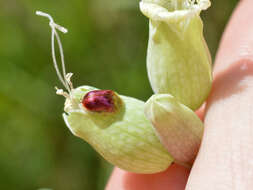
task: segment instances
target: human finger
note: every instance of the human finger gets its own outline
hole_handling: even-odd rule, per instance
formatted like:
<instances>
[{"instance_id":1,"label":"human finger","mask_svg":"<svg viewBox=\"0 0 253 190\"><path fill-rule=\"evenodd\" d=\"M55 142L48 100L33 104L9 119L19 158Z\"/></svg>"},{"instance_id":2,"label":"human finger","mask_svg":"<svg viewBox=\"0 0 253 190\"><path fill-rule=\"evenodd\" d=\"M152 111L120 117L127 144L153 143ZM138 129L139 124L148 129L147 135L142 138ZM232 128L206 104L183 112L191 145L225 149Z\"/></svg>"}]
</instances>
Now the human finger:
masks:
<instances>
[{"instance_id":1,"label":"human finger","mask_svg":"<svg viewBox=\"0 0 253 190\"><path fill-rule=\"evenodd\" d=\"M176 164L172 164L166 171L160 173L154 174L138 174L127 172L118 168L115 168L112 175L106 188L106 190L159 190L184 190L188 177L189 173L189 169L187 169L182 166Z\"/></svg>"},{"instance_id":2,"label":"human finger","mask_svg":"<svg viewBox=\"0 0 253 190\"><path fill-rule=\"evenodd\" d=\"M210 190L217 189L221 190L242 189L252 189L253 185L253 163L251 159L253 155L253 80L253 14L252 10L253 4L253 0L242 0L239 4L232 17L223 36L222 42L221 42L214 69L214 78L213 89L207 102L205 120L205 131L201 147L198 155L190 175L189 181L186 188L188 190Z\"/></svg>"}]
</instances>

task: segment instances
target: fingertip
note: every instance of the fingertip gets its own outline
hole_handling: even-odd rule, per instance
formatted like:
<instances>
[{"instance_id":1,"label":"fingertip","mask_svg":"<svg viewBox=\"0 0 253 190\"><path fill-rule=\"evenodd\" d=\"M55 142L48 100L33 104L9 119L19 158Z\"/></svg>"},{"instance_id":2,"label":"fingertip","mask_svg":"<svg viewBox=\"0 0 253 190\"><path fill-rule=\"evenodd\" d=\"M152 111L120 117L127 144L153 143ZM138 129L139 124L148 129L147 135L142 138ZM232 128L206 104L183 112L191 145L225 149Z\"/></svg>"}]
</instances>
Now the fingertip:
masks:
<instances>
[{"instance_id":1,"label":"fingertip","mask_svg":"<svg viewBox=\"0 0 253 190\"><path fill-rule=\"evenodd\" d=\"M205 120L205 130L204 135L199 153L193 167L186 189L200 189L211 190L215 187L217 189L233 189L237 183L241 185L237 188L251 189L252 185L248 171L252 170L252 166L248 159L252 157L252 133L250 132L252 128L252 97L253 91L252 87L253 77L253 19L251 19L253 15L252 9L253 5L253 0L241 0L233 15L223 36L219 49L215 63L214 72L214 81L212 91L207 101ZM242 162L243 165L237 164Z\"/></svg>"},{"instance_id":2,"label":"fingertip","mask_svg":"<svg viewBox=\"0 0 253 190\"><path fill-rule=\"evenodd\" d=\"M156 189L163 190L181 190L185 189L185 186L188 178L189 172L190 171L182 166L176 164L172 164L166 171L155 174L137 174L124 171L118 168L115 168L110 179L106 188L106 190L152 190Z\"/></svg>"},{"instance_id":3,"label":"fingertip","mask_svg":"<svg viewBox=\"0 0 253 190\"><path fill-rule=\"evenodd\" d=\"M206 103L204 103L199 109L195 111L196 115L203 121L205 112Z\"/></svg>"},{"instance_id":4,"label":"fingertip","mask_svg":"<svg viewBox=\"0 0 253 190\"><path fill-rule=\"evenodd\" d=\"M214 70L214 75L227 69L232 64L243 59L249 59L253 60L253 55L252 51L253 43L253 20L251 19L253 15L252 9L253 5L253 0L241 0L238 5L231 17L227 27L222 38L216 58Z\"/></svg>"}]
</instances>

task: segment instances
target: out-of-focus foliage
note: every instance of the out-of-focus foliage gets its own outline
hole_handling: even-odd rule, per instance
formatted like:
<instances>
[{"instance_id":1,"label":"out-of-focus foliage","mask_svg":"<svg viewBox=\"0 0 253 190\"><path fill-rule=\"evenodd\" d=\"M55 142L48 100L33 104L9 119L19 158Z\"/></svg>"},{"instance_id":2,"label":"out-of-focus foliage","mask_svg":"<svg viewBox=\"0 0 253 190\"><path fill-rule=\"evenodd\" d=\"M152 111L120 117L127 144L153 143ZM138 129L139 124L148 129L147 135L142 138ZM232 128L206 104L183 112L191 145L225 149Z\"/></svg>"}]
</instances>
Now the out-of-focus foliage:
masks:
<instances>
[{"instance_id":1,"label":"out-of-focus foliage","mask_svg":"<svg viewBox=\"0 0 253 190\"><path fill-rule=\"evenodd\" d=\"M75 86L86 84L95 86L104 89L111 89L123 94L146 100L150 97L152 93L146 73L145 60L148 35L148 20L138 11L138 1L134 0L53 0L0 0L0 7L0 151L0 189L17 190L32 190L47 188L54 190L103 190L112 167L98 155L88 144L72 135L63 123L62 116L64 99L55 95L54 85L61 87L58 81L52 64L50 52L50 32L47 19L34 15L36 9L52 14L56 22L68 28L70 33L62 36L67 66L67 70L75 73L73 81ZM212 0L213 7L202 14L205 25L205 35L213 57L217 49L219 40L230 15L238 0Z\"/></svg>"}]
</instances>

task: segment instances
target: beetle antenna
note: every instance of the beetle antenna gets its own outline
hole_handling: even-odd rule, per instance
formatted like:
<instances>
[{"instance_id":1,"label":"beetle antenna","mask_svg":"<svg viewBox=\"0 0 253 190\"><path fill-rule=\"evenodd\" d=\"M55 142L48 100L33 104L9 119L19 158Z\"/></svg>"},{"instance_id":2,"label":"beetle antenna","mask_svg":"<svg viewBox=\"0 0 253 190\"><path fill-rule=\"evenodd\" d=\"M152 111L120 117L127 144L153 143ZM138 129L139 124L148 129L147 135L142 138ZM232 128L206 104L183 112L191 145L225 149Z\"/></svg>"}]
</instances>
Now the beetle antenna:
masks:
<instances>
[{"instance_id":1,"label":"beetle antenna","mask_svg":"<svg viewBox=\"0 0 253 190\"><path fill-rule=\"evenodd\" d=\"M71 78L72 74L66 74L63 49L61 41L57 31L58 30L63 33L67 33L68 31L67 29L55 23L52 17L48 14L40 11L36 11L36 14L40 16L47 17L49 20L49 26L50 26L52 30L51 35L51 40L52 56L55 69L58 77L61 82L70 94L72 87L73 89L72 84L70 81L70 76ZM61 73L58 66L55 53L55 37L59 48L62 66L62 75Z\"/></svg>"}]
</instances>

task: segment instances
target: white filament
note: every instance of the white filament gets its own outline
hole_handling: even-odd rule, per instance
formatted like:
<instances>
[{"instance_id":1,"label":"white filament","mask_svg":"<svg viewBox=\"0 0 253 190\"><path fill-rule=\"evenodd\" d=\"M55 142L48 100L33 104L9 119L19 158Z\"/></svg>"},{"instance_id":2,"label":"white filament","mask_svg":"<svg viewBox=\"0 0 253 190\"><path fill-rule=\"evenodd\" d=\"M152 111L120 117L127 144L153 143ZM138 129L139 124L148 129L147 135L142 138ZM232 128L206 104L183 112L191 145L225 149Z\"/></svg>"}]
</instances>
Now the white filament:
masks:
<instances>
[{"instance_id":1,"label":"white filament","mask_svg":"<svg viewBox=\"0 0 253 190\"><path fill-rule=\"evenodd\" d=\"M52 17L48 14L40 11L36 11L36 14L40 16L46 17L50 20L49 25L51 27L52 31L51 36L51 40L52 56L55 69L58 77L61 82L70 94L72 86L72 84L68 81L71 79L67 79L71 77L67 77L64 60L64 56L62 44L59 36L57 32L57 30L58 30L64 33L67 33L68 31L67 29L55 23ZM55 52L55 38L56 36L57 43L59 48L61 60L62 66L62 75L60 72L57 62Z\"/></svg>"}]
</instances>

